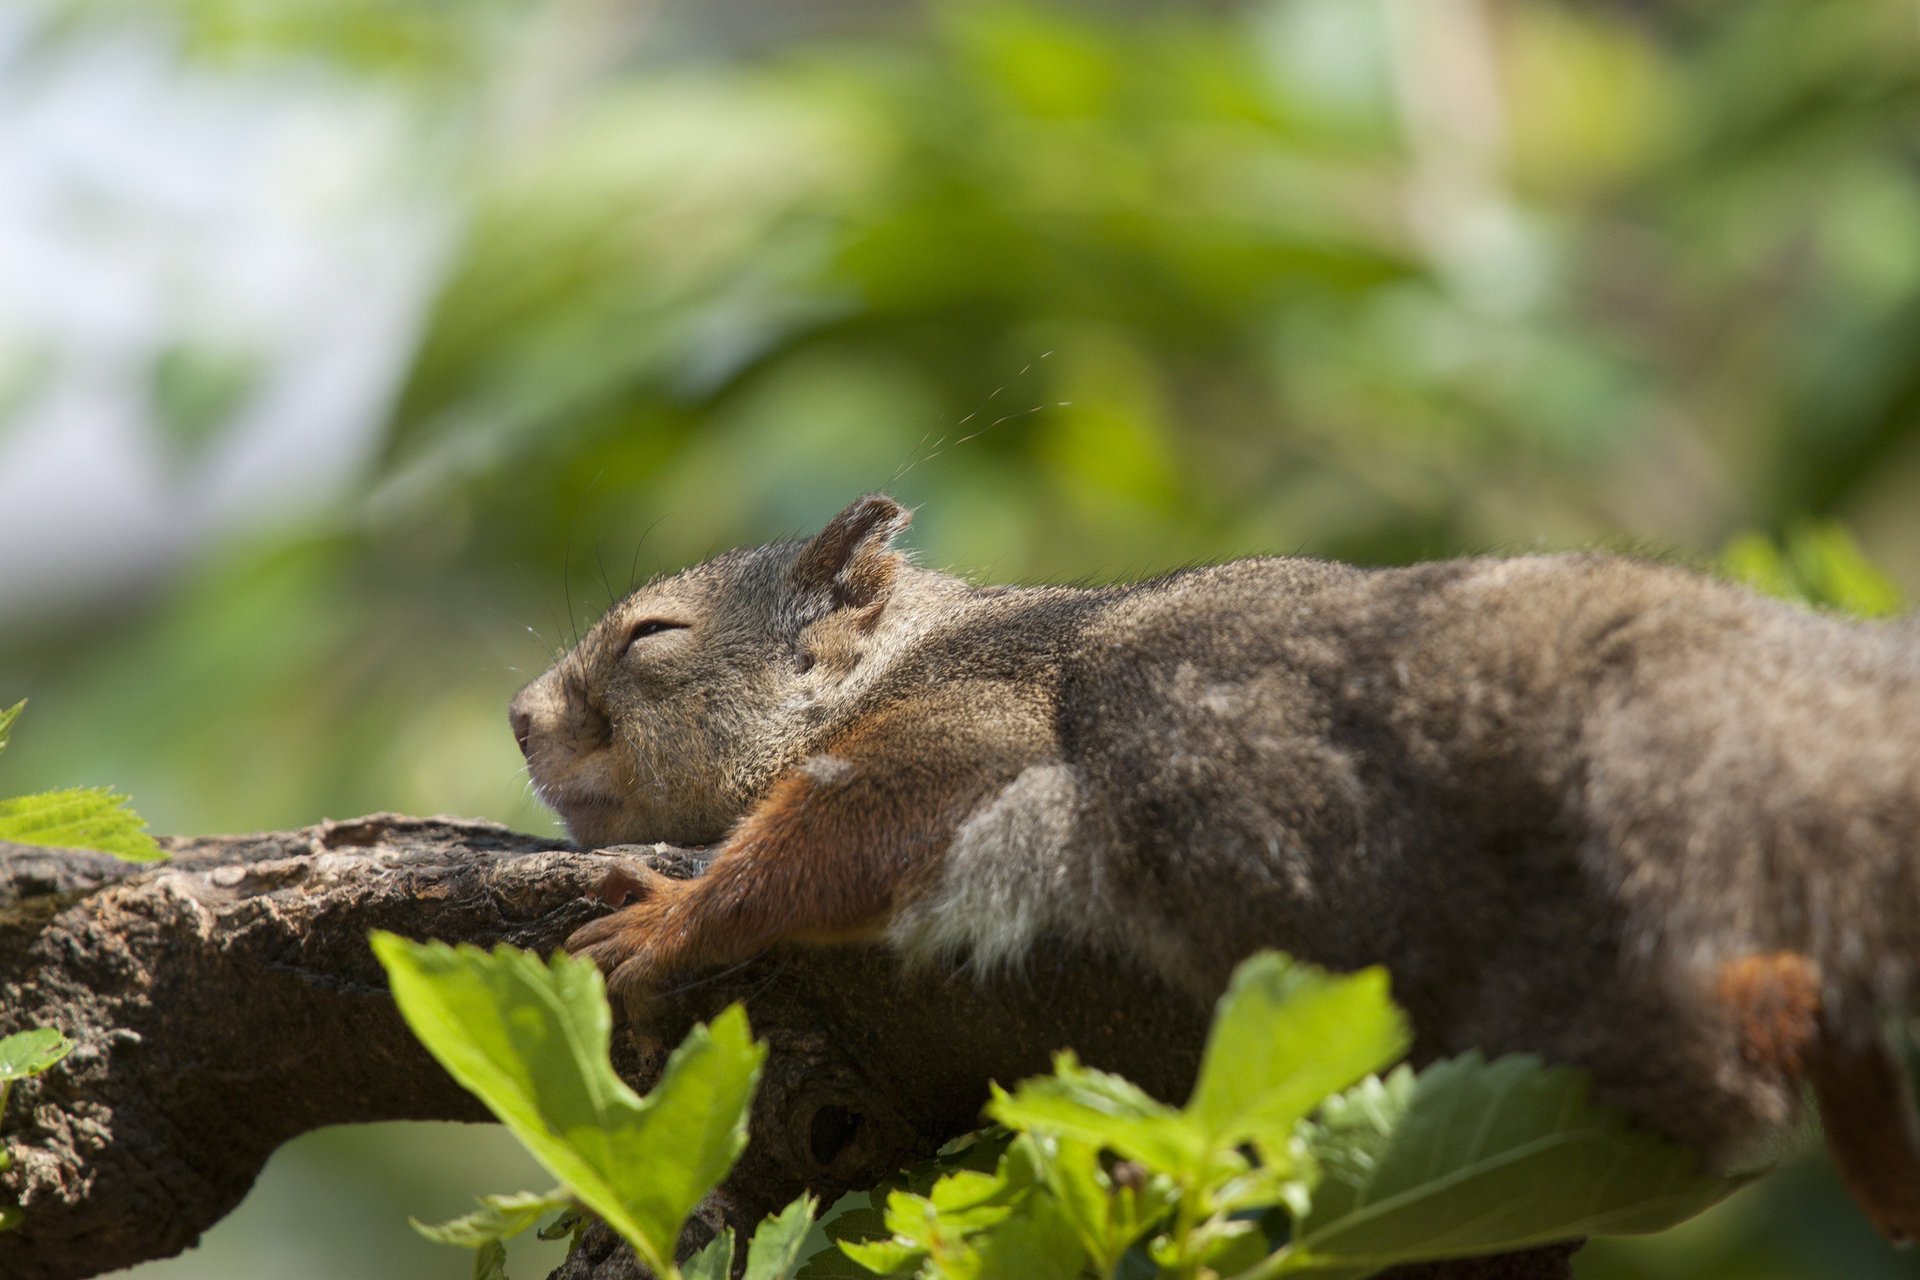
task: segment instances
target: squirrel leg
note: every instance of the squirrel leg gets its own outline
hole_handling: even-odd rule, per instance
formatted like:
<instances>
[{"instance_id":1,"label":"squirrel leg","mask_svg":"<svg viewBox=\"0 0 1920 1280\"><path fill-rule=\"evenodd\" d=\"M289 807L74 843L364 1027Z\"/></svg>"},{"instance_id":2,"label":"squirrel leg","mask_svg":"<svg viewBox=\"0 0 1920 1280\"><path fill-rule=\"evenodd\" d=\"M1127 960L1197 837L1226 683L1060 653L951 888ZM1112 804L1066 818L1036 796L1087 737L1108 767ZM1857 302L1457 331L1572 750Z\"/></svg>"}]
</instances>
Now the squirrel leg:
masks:
<instances>
[{"instance_id":1,"label":"squirrel leg","mask_svg":"<svg viewBox=\"0 0 1920 1280\"><path fill-rule=\"evenodd\" d=\"M1783 952L1744 957L1722 968L1715 993L1739 1022L1743 1051L1749 1062L1809 1083L1816 1096L1830 1154L1853 1199L1887 1238L1901 1244L1920 1238L1920 1134L1907 1075L1877 1026L1848 1035L1822 1014L1819 968L1807 956Z\"/></svg>"},{"instance_id":2,"label":"squirrel leg","mask_svg":"<svg viewBox=\"0 0 1920 1280\"><path fill-rule=\"evenodd\" d=\"M1916 1122L1910 1080L1877 1026L1862 1039L1823 1035L1810 1059L1809 1077L1818 1100L1829 1151L1850 1193L1884 1236L1898 1245L1920 1238L1920 1126Z\"/></svg>"},{"instance_id":3,"label":"squirrel leg","mask_svg":"<svg viewBox=\"0 0 1920 1280\"><path fill-rule=\"evenodd\" d=\"M609 986L632 1008L667 980L686 971L741 962L782 940L830 943L880 939L896 907L936 873L953 831L955 798L918 785L906 789L877 772L866 774L855 760L823 756L783 778L726 840L704 873L686 881L652 874L619 887L639 894L639 901L581 927L567 941L568 950L594 960L609 977Z\"/></svg>"}]
</instances>

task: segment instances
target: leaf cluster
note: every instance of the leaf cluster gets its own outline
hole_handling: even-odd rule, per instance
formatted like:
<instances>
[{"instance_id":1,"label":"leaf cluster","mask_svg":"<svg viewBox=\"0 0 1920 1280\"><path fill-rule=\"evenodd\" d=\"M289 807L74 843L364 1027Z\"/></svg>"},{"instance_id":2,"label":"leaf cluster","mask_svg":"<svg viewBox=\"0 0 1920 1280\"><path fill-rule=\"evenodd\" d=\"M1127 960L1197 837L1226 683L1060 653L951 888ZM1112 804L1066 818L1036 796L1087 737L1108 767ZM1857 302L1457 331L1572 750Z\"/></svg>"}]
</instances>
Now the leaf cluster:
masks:
<instances>
[{"instance_id":1,"label":"leaf cluster","mask_svg":"<svg viewBox=\"0 0 1920 1280\"><path fill-rule=\"evenodd\" d=\"M816 1226L812 1199L803 1196L753 1233L743 1264L749 1280L857 1280L861 1277L1260 1280L1294 1276L1354 1280L1406 1262L1501 1252L1594 1233L1658 1231L1709 1206L1737 1184L1698 1172L1693 1156L1587 1101L1584 1075L1522 1058L1459 1057L1417 1072L1399 1065L1409 1034L1380 969L1337 977L1270 952L1244 963L1221 1001L1192 1096L1177 1109L1063 1052L1049 1074L995 1092L985 1112L999 1127L952 1144L935 1164L865 1196L847 1197ZM575 1205L606 1220L657 1274L675 1280L731 1276L738 1243L728 1230L681 1264L674 1257L684 1223L745 1147L747 1115L765 1048L754 1043L738 1005L689 1035L644 1099L621 1083L608 1061L610 1018L597 970L572 958L415 943L377 933L373 940L406 1020L451 1075L476 1094L562 1184L549 1193L484 1197L476 1213L420 1231L435 1240L476 1249L475 1277L504 1276L504 1241L556 1210L567 1211L552 1233L578 1229Z\"/></svg>"},{"instance_id":2,"label":"leaf cluster","mask_svg":"<svg viewBox=\"0 0 1920 1280\"><path fill-rule=\"evenodd\" d=\"M972 1280L976 1277L1216 1277L1255 1280L1307 1276L1355 1280L1404 1263L1502 1252L1595 1233L1657 1231L1708 1207L1735 1184L1697 1172L1692 1153L1630 1128L1619 1114L1588 1103L1582 1073L1545 1067L1533 1059L1462 1057L1416 1072L1404 1065L1381 1077L1406 1048L1406 1030L1378 969L1338 978L1269 953L1243 964L1220 1006L1197 1083L1185 1108L1169 1108L1122 1079L1060 1055L1053 1074L996 1094L987 1111L1013 1134L994 1172L955 1171L923 1193L895 1189L884 1200L884 1236L841 1240L842 1251L872 1273Z\"/></svg>"}]
</instances>

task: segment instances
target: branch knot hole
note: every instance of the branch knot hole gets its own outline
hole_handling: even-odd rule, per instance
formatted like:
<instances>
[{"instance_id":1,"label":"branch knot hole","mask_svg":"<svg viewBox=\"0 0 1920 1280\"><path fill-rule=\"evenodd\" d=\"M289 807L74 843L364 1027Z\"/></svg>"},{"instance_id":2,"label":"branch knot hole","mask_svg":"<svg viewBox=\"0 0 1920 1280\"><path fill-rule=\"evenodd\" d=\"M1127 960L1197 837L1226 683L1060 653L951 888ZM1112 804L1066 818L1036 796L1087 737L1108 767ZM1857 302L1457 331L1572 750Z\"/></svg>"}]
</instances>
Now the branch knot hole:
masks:
<instances>
[{"instance_id":1,"label":"branch knot hole","mask_svg":"<svg viewBox=\"0 0 1920 1280\"><path fill-rule=\"evenodd\" d=\"M840 1177L850 1174L866 1163L872 1154L865 1149L872 1144L862 1140L870 1129L862 1112L837 1102L825 1102L816 1107L806 1122L807 1153L818 1175Z\"/></svg>"}]
</instances>

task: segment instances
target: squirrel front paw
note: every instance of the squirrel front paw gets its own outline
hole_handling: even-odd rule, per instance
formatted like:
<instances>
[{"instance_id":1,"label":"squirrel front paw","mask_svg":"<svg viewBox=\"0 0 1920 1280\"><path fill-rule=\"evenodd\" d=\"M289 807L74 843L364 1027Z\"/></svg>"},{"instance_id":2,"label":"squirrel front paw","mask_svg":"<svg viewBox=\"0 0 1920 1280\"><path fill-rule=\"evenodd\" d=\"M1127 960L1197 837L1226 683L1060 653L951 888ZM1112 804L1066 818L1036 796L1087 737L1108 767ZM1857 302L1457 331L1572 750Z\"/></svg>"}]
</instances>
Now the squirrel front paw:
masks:
<instances>
[{"instance_id":1,"label":"squirrel front paw","mask_svg":"<svg viewBox=\"0 0 1920 1280\"><path fill-rule=\"evenodd\" d=\"M684 897L689 882L675 880L644 869L615 868L603 881L592 896L620 909L584 924L565 941L566 951L593 962L605 976L608 988L630 1018L642 1015L666 978L680 965L688 931L674 920L674 905Z\"/></svg>"}]
</instances>

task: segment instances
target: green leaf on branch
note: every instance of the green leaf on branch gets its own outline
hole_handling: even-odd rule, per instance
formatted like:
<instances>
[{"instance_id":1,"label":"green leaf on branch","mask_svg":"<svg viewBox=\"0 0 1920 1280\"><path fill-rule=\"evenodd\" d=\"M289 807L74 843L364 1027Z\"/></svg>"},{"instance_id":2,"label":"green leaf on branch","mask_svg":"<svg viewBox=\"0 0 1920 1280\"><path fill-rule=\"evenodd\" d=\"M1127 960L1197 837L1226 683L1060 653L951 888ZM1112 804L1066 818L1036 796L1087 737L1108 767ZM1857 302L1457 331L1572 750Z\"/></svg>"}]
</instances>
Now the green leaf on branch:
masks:
<instances>
[{"instance_id":1,"label":"green leaf on branch","mask_svg":"<svg viewBox=\"0 0 1920 1280\"><path fill-rule=\"evenodd\" d=\"M623 1236L647 1265L663 1276L674 1274L673 1252L686 1217L732 1166L746 1143L746 1117L766 1049L752 1041L744 1011L737 1004L693 1031L670 1057L654 1090L641 1099L614 1073L609 1058L611 1018L599 972L592 964L558 954L548 963L524 951L413 943L391 934L374 933L372 945L387 971L399 1009L421 1041L452 1077L476 1095L571 1193Z\"/></svg>"},{"instance_id":2,"label":"green leaf on branch","mask_svg":"<svg viewBox=\"0 0 1920 1280\"><path fill-rule=\"evenodd\" d=\"M152 838L144 821L128 807L128 799L106 787L66 789L0 800L0 841L105 852L132 861L162 861L168 856ZM23 699L0 712L0 752L8 745L11 729L27 702Z\"/></svg>"},{"instance_id":3,"label":"green leaf on branch","mask_svg":"<svg viewBox=\"0 0 1920 1280\"><path fill-rule=\"evenodd\" d=\"M563 1189L556 1189L546 1193L520 1193L481 1196L479 1210L439 1224L425 1224L416 1219L409 1220L414 1229L424 1237L437 1243L468 1248L479 1248L487 1242L509 1239L532 1227L546 1214L571 1207L573 1200Z\"/></svg>"},{"instance_id":4,"label":"green leaf on branch","mask_svg":"<svg viewBox=\"0 0 1920 1280\"><path fill-rule=\"evenodd\" d=\"M1067 1137L1029 1134L1021 1140L1033 1144L1037 1165L1062 1214L1100 1275L1111 1274L1126 1251L1160 1220L1174 1200L1174 1184L1164 1174L1149 1174L1138 1165L1128 1166L1126 1175L1117 1179L1106 1169L1097 1146Z\"/></svg>"},{"instance_id":5,"label":"green leaf on branch","mask_svg":"<svg viewBox=\"0 0 1920 1280\"><path fill-rule=\"evenodd\" d=\"M1010 1094L996 1087L986 1110L989 1117L1016 1130L1053 1134L1105 1148L1157 1170L1173 1172L1193 1167L1205 1158L1207 1136L1181 1112L1157 1100L1122 1077L1083 1066L1071 1051L1055 1055L1054 1074L1024 1081Z\"/></svg>"},{"instance_id":6,"label":"green leaf on branch","mask_svg":"<svg viewBox=\"0 0 1920 1280\"><path fill-rule=\"evenodd\" d=\"M1288 1247L1249 1276L1361 1277L1406 1262L1511 1251L1589 1234L1655 1232L1691 1217L1743 1184L1700 1173L1694 1152L1634 1128L1616 1111L1588 1102L1585 1073L1542 1066L1535 1058L1507 1057L1490 1063L1475 1054L1435 1064L1417 1076L1405 1067L1326 1102L1308 1138L1323 1175Z\"/></svg>"},{"instance_id":7,"label":"green leaf on branch","mask_svg":"<svg viewBox=\"0 0 1920 1280\"><path fill-rule=\"evenodd\" d=\"M1016 1212L969 1240L971 1256L933 1257L933 1274L945 1280L995 1280L1000 1277L1018 1277L1022 1280L1078 1280L1085 1272L1089 1255L1057 1200L1047 1195L1030 1195Z\"/></svg>"},{"instance_id":8,"label":"green leaf on branch","mask_svg":"<svg viewBox=\"0 0 1920 1280\"><path fill-rule=\"evenodd\" d=\"M41 1027L21 1031L0 1039L0 1084L6 1084L44 1072L67 1055L75 1045L57 1028Z\"/></svg>"},{"instance_id":9,"label":"green leaf on branch","mask_svg":"<svg viewBox=\"0 0 1920 1280\"><path fill-rule=\"evenodd\" d=\"M1083 1273L1088 1256L1071 1221L1039 1181L1035 1148L1024 1139L1009 1146L992 1172L961 1168L936 1179L925 1196L906 1190L895 1190L886 1197L885 1224L891 1235L881 1240L839 1240L839 1247L846 1257L872 1273L886 1275L911 1273L940 1280L987 1280L1002 1276L1036 1280L1074 1280ZM821 1274L823 1269L810 1267L809 1274Z\"/></svg>"},{"instance_id":10,"label":"green leaf on branch","mask_svg":"<svg viewBox=\"0 0 1920 1280\"><path fill-rule=\"evenodd\" d=\"M780 1213L762 1220L750 1242L743 1280L792 1280L799 1268L809 1229L812 1225L818 1202L810 1195L803 1194Z\"/></svg>"},{"instance_id":11,"label":"green leaf on branch","mask_svg":"<svg viewBox=\"0 0 1920 1280\"><path fill-rule=\"evenodd\" d=\"M0 800L0 841L105 852L130 861L156 861L168 857L151 836L144 821L128 807L128 799L109 788L74 788Z\"/></svg>"},{"instance_id":12,"label":"green leaf on branch","mask_svg":"<svg viewBox=\"0 0 1920 1280\"><path fill-rule=\"evenodd\" d=\"M732 1229L724 1229L682 1264L679 1273L681 1280L731 1280L735 1240Z\"/></svg>"},{"instance_id":13,"label":"green leaf on branch","mask_svg":"<svg viewBox=\"0 0 1920 1280\"><path fill-rule=\"evenodd\" d=\"M770 1216L760 1223L749 1243L742 1280L793 1280L799 1269L817 1203L811 1195L803 1194L778 1214ZM732 1229L725 1229L683 1265L681 1271L683 1280L731 1280L736 1240Z\"/></svg>"},{"instance_id":14,"label":"green leaf on branch","mask_svg":"<svg viewBox=\"0 0 1920 1280\"><path fill-rule=\"evenodd\" d=\"M1404 1017L1389 999L1387 971L1377 967L1349 975L1333 975L1276 953L1264 953L1240 965L1220 1002L1198 1077L1185 1114L1219 1144L1287 1134L1325 1098L1398 1061L1408 1048L1409 1034Z\"/></svg>"},{"instance_id":15,"label":"green leaf on branch","mask_svg":"<svg viewBox=\"0 0 1920 1280\"><path fill-rule=\"evenodd\" d=\"M476 1252L472 1273L472 1280L510 1280L506 1268L506 1253L504 1245L497 1239L482 1244Z\"/></svg>"}]
</instances>

